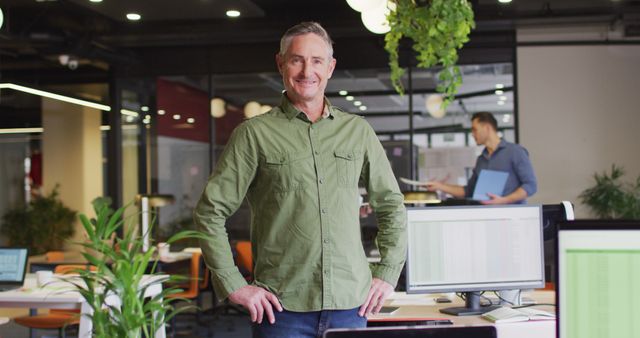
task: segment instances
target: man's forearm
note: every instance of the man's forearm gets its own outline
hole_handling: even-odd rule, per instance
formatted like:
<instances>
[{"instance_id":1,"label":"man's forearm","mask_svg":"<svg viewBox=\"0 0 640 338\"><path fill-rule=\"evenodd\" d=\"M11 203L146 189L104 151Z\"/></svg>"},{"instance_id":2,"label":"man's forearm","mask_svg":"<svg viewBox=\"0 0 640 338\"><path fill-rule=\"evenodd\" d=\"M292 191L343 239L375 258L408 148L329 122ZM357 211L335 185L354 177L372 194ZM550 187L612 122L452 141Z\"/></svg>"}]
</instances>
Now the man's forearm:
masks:
<instances>
[{"instance_id":1,"label":"man's forearm","mask_svg":"<svg viewBox=\"0 0 640 338\"><path fill-rule=\"evenodd\" d=\"M528 197L528 193L522 187L518 187L515 191L508 195L503 197L505 198L507 203L516 203L525 199Z\"/></svg>"},{"instance_id":2,"label":"man's forearm","mask_svg":"<svg viewBox=\"0 0 640 338\"><path fill-rule=\"evenodd\" d=\"M463 186L442 183L441 188L440 190L453 196L457 198L464 198L465 196L465 190Z\"/></svg>"}]
</instances>

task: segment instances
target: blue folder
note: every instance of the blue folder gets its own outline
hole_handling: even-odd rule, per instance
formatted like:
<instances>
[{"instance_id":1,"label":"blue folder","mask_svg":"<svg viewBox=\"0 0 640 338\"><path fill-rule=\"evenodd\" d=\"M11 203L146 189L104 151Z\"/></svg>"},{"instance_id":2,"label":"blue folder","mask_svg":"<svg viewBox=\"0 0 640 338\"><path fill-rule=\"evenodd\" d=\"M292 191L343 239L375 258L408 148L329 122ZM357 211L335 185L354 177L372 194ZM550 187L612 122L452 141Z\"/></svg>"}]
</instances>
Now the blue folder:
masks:
<instances>
[{"instance_id":1,"label":"blue folder","mask_svg":"<svg viewBox=\"0 0 640 338\"><path fill-rule=\"evenodd\" d=\"M491 193L500 196L502 196L509 174L508 172L484 169L482 169L478 177L472 198L475 200L488 200L491 198L486 194Z\"/></svg>"}]
</instances>

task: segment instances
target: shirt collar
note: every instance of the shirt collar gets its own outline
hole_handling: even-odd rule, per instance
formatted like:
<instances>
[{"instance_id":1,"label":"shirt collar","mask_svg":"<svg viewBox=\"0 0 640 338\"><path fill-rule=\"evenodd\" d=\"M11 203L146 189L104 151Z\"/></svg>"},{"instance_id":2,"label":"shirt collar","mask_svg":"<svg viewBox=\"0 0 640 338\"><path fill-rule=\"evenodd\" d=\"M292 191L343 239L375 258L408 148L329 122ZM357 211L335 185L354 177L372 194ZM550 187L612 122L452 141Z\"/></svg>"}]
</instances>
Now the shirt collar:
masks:
<instances>
[{"instance_id":1,"label":"shirt collar","mask_svg":"<svg viewBox=\"0 0 640 338\"><path fill-rule=\"evenodd\" d=\"M501 139L499 143L493 153L494 154L500 149L506 147L506 141L503 139ZM488 150L486 146L485 147L482 153L484 157L488 158L489 156Z\"/></svg>"},{"instance_id":2,"label":"shirt collar","mask_svg":"<svg viewBox=\"0 0 640 338\"><path fill-rule=\"evenodd\" d=\"M281 100L280 107L287 117L290 120L299 115L305 113L301 111L291 103L286 94L286 92L283 92ZM322 116L322 119L330 118L334 119L334 115L332 110L332 106L329 100L325 96L324 101L324 108Z\"/></svg>"}]
</instances>

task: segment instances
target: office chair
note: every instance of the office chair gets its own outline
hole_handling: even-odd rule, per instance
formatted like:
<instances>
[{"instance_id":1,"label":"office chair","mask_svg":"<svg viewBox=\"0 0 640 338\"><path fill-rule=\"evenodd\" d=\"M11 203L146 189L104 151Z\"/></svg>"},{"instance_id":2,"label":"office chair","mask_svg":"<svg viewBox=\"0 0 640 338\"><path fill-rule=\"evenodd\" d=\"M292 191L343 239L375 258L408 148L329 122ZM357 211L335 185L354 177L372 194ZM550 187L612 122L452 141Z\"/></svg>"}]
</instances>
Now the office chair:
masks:
<instances>
[{"instance_id":1,"label":"office chair","mask_svg":"<svg viewBox=\"0 0 640 338\"><path fill-rule=\"evenodd\" d=\"M45 258L47 262L52 262L63 261L64 259L64 252L62 251L50 251L45 253Z\"/></svg>"},{"instance_id":2,"label":"office chair","mask_svg":"<svg viewBox=\"0 0 640 338\"><path fill-rule=\"evenodd\" d=\"M247 281L252 281L253 265L252 255L251 242L249 241L238 241L235 246L237 255L236 260L239 267L245 270L245 276L244 276Z\"/></svg>"},{"instance_id":3,"label":"office chair","mask_svg":"<svg viewBox=\"0 0 640 338\"><path fill-rule=\"evenodd\" d=\"M25 316L14 318L14 321L18 324L29 328L30 329L57 329L59 337L65 338L66 336L65 327L79 324L80 316L80 310L78 309L73 310L51 309L48 314L35 315L31 316ZM96 270L95 266L79 265L59 265L54 268L54 273L59 274L71 274L79 270L88 269L92 272Z\"/></svg>"},{"instance_id":4,"label":"office chair","mask_svg":"<svg viewBox=\"0 0 640 338\"><path fill-rule=\"evenodd\" d=\"M199 325L205 324L202 318L201 308L202 306L202 301L201 290L207 289L209 285L209 279L208 272L205 268L203 278L200 278L202 269L201 252L192 252L192 258L191 256L189 279L186 283L176 285L184 290L184 291L166 296L170 299L185 299L190 302L196 299L197 310L195 314L197 323ZM170 321L170 337L174 337L176 330L176 315Z\"/></svg>"}]
</instances>

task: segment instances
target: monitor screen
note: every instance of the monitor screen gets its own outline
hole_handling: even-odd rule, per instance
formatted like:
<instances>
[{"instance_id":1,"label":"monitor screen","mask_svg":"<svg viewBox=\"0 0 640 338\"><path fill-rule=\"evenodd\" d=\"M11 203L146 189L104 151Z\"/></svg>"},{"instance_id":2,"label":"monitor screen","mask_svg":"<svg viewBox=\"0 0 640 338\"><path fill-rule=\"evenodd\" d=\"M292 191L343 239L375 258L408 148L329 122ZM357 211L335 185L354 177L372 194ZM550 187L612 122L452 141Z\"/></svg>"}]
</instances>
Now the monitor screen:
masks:
<instances>
[{"instance_id":1,"label":"monitor screen","mask_svg":"<svg viewBox=\"0 0 640 338\"><path fill-rule=\"evenodd\" d=\"M27 248L0 248L0 282L16 282L21 283L23 280L26 268L27 258Z\"/></svg>"},{"instance_id":2,"label":"monitor screen","mask_svg":"<svg viewBox=\"0 0 640 338\"><path fill-rule=\"evenodd\" d=\"M558 319L558 338L626 338L637 337L640 333L640 310L637 305L640 301L638 290L640 283L640 221L580 221L560 223L558 234L558 285L557 289Z\"/></svg>"},{"instance_id":3,"label":"monitor screen","mask_svg":"<svg viewBox=\"0 0 640 338\"><path fill-rule=\"evenodd\" d=\"M541 207L536 205L516 206L479 206L408 208L407 293L468 292L495 290L540 288L544 286L544 263L541 212Z\"/></svg>"}]
</instances>

